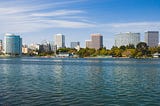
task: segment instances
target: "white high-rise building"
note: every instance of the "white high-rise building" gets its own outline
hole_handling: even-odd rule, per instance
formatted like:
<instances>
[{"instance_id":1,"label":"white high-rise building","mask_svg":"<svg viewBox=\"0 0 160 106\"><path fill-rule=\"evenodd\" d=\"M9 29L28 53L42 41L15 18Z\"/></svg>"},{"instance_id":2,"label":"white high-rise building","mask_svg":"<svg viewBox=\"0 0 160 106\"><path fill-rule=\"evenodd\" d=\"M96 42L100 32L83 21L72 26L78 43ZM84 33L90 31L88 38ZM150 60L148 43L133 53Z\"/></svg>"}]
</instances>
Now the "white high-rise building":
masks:
<instances>
[{"instance_id":1,"label":"white high-rise building","mask_svg":"<svg viewBox=\"0 0 160 106\"><path fill-rule=\"evenodd\" d=\"M66 47L65 46L65 36L62 34L56 34L54 37L54 45L58 46L57 47L57 49L62 48Z\"/></svg>"},{"instance_id":2,"label":"white high-rise building","mask_svg":"<svg viewBox=\"0 0 160 106\"><path fill-rule=\"evenodd\" d=\"M126 33L121 33L116 35L115 38L115 46L119 47L122 46L126 46L130 44L133 44L136 48L136 46L140 41L140 33L134 33L128 32Z\"/></svg>"},{"instance_id":3,"label":"white high-rise building","mask_svg":"<svg viewBox=\"0 0 160 106\"><path fill-rule=\"evenodd\" d=\"M145 41L149 47L157 47L159 43L159 32L157 31L147 31L149 32L145 32Z\"/></svg>"}]
</instances>

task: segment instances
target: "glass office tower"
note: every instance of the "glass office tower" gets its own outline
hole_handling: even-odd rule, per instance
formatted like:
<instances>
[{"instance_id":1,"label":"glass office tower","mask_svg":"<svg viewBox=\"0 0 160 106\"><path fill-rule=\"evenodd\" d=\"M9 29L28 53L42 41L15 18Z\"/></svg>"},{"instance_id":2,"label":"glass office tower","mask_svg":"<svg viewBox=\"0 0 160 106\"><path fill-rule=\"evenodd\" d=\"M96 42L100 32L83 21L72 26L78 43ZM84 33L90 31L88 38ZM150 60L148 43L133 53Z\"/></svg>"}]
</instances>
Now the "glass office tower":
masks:
<instances>
[{"instance_id":1,"label":"glass office tower","mask_svg":"<svg viewBox=\"0 0 160 106\"><path fill-rule=\"evenodd\" d=\"M4 53L8 55L16 55L14 56L19 55L23 54L22 53L22 37L21 39L19 35L9 34L5 34L4 43Z\"/></svg>"}]
</instances>

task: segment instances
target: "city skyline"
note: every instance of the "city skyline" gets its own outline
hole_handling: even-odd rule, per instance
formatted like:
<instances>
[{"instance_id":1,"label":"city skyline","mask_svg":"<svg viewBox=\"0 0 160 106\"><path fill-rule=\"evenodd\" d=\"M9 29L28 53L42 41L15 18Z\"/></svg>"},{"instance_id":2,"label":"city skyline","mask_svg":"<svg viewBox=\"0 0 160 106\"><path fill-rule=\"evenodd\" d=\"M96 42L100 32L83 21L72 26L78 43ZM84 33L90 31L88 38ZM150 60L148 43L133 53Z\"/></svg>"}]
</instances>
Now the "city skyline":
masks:
<instances>
[{"instance_id":1,"label":"city skyline","mask_svg":"<svg viewBox=\"0 0 160 106\"><path fill-rule=\"evenodd\" d=\"M85 40L90 38L90 33L101 33L104 38L104 44L108 49L114 45L114 35L121 32L130 32L141 33L141 40L144 41L144 32L149 31L160 31L160 17L159 13L160 7L159 8L160 2L159 0L148 0L150 1L142 0L129 0L131 1L123 0L100 0L102 1L94 0L95 1L87 0L73 0L69 1L61 0L62 1L54 0L44 0L46 1L38 0L30 0L28 1L24 0L18 1L20 0L11 1L13 0L4 1L6 0L1 0L0 3L1 8L0 9L1 13L0 20L1 25L0 28L0 39L3 39L4 33L12 33L19 34L24 39L24 43L27 44L35 43L39 43L44 40L53 41L53 36L58 33L63 33L66 37L66 46L69 47L70 43L77 40L81 42L81 46L85 48Z\"/></svg>"},{"instance_id":2,"label":"city skyline","mask_svg":"<svg viewBox=\"0 0 160 106\"><path fill-rule=\"evenodd\" d=\"M141 33L130 32L126 32L120 33L115 35L114 39L114 43L111 48L107 48L107 49L111 49L114 46L118 47L122 46L126 46L130 44L133 44L135 46L140 42L145 42L149 47L156 47L160 45L159 38L160 38L159 35L159 31L146 31L145 33L144 31L145 36L143 36L144 41L142 39ZM67 47L65 42L68 42L65 40L66 36L60 33L59 34L55 34L54 37L53 35L54 41L49 42L51 41L44 40L38 43L34 43L26 44L23 42L22 43L23 46L42 45L48 44L54 46L50 48L56 49L63 48L73 48L72 45L73 47L72 43L74 43L78 44L79 47L84 48L93 48L98 49L102 47L106 47L105 48L107 47L103 46L104 44L103 35L102 35L99 33L94 33L90 34L91 38L90 40L85 40L85 47L80 46L80 43L82 42L77 41L73 41L73 39L70 43L69 41L70 45L68 46ZM22 36L17 34L11 33L5 33L4 38L2 39L0 39L0 43L2 43L2 46L5 46L5 36L8 35L17 35L21 37ZM146 41L146 36L147 38L146 33L149 33L150 37L151 38ZM154 46L149 46L151 45L147 42L154 43ZM95 42L93 43L95 46L92 45L92 42ZM99 46L96 45L98 44ZM96 46L98 47L95 47Z\"/></svg>"}]
</instances>

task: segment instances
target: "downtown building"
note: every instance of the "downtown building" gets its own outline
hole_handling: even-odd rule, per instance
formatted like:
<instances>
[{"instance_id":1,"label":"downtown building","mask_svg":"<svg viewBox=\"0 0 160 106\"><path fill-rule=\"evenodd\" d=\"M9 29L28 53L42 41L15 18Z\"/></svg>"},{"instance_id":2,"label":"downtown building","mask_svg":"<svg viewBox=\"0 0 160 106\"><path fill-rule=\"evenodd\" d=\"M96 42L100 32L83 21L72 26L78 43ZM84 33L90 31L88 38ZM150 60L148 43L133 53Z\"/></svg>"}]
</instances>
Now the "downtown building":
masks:
<instances>
[{"instance_id":1,"label":"downtown building","mask_svg":"<svg viewBox=\"0 0 160 106\"><path fill-rule=\"evenodd\" d=\"M5 34L4 43L4 53L7 55L15 56L19 55L19 57L22 53L22 37L21 39L19 35L10 34L6 33L8 34Z\"/></svg>"},{"instance_id":2,"label":"downtown building","mask_svg":"<svg viewBox=\"0 0 160 106\"><path fill-rule=\"evenodd\" d=\"M51 52L51 46L49 42L47 41L43 41L41 45L39 47L39 53L46 52Z\"/></svg>"},{"instance_id":3,"label":"downtown building","mask_svg":"<svg viewBox=\"0 0 160 106\"><path fill-rule=\"evenodd\" d=\"M85 42L86 48L92 48L92 41L90 40L86 40Z\"/></svg>"},{"instance_id":4,"label":"downtown building","mask_svg":"<svg viewBox=\"0 0 160 106\"><path fill-rule=\"evenodd\" d=\"M70 47L73 48L77 48L75 47L80 46L80 42L71 42Z\"/></svg>"},{"instance_id":5,"label":"downtown building","mask_svg":"<svg viewBox=\"0 0 160 106\"><path fill-rule=\"evenodd\" d=\"M28 52L31 54L38 54L39 50L40 50L40 46L42 45L34 43L32 45L31 43L28 47Z\"/></svg>"},{"instance_id":6,"label":"downtown building","mask_svg":"<svg viewBox=\"0 0 160 106\"><path fill-rule=\"evenodd\" d=\"M1 39L0 42L0 54L3 50L3 44Z\"/></svg>"},{"instance_id":7,"label":"downtown building","mask_svg":"<svg viewBox=\"0 0 160 106\"><path fill-rule=\"evenodd\" d=\"M145 41L149 47L157 47L159 43L159 32L157 31L149 31L145 32Z\"/></svg>"},{"instance_id":8,"label":"downtown building","mask_svg":"<svg viewBox=\"0 0 160 106\"><path fill-rule=\"evenodd\" d=\"M103 48L103 36L101 34L97 33L98 34L91 34L91 40L86 40L86 48L93 48L97 50L98 49Z\"/></svg>"},{"instance_id":9,"label":"downtown building","mask_svg":"<svg viewBox=\"0 0 160 106\"><path fill-rule=\"evenodd\" d=\"M28 54L29 50L28 46L24 44L23 46L22 44L22 54Z\"/></svg>"},{"instance_id":10,"label":"downtown building","mask_svg":"<svg viewBox=\"0 0 160 106\"><path fill-rule=\"evenodd\" d=\"M54 37L54 44L57 48L57 49L61 48L65 48L65 36L62 34L56 34Z\"/></svg>"},{"instance_id":11,"label":"downtown building","mask_svg":"<svg viewBox=\"0 0 160 106\"><path fill-rule=\"evenodd\" d=\"M140 33L134 33L128 32L126 33L122 33L115 35L115 46L117 47L130 45L130 44L135 46L136 48L136 46L140 41Z\"/></svg>"}]
</instances>

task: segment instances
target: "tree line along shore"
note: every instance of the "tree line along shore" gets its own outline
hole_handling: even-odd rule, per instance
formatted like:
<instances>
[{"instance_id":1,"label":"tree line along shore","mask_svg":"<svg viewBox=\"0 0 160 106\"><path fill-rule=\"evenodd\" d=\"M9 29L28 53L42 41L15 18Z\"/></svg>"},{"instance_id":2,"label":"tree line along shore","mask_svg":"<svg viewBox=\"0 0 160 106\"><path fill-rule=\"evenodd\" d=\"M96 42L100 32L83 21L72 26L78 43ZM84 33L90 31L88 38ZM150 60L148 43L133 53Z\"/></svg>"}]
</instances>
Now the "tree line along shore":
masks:
<instances>
[{"instance_id":1,"label":"tree line along shore","mask_svg":"<svg viewBox=\"0 0 160 106\"><path fill-rule=\"evenodd\" d=\"M38 54L34 54L33 52L29 52L28 54L23 54L23 56L35 56L42 57L40 56L51 57L55 57L57 55L62 53L63 54L71 54L67 56L69 56L74 57L75 54L75 57L79 57L82 58L89 57L93 58L100 57L112 57L129 58L150 58L154 57L154 54L160 54L160 47L148 47L146 43L145 42L141 42L137 44L135 48L135 46L131 44L126 46L122 46L118 47L114 46L110 49L107 49L104 47L97 50L92 48L80 48L80 50L77 50L73 48L61 48L59 49L55 52L51 51L47 52L38 51L37 50ZM158 56L159 58L159 55Z\"/></svg>"},{"instance_id":2,"label":"tree line along shore","mask_svg":"<svg viewBox=\"0 0 160 106\"><path fill-rule=\"evenodd\" d=\"M98 50L90 48L81 48L78 52L76 49L70 48L61 48L56 51L56 53L52 52L47 52L49 53L42 52L37 55L39 56L45 56L49 55L50 56L54 56L56 54L62 53L66 53L74 55L78 55L77 56L82 58L87 57L108 57L106 56L113 57L118 57L135 58L152 58L155 53L160 53L160 47L148 47L146 43L145 42L141 42L137 44L136 47L133 45L122 46L118 47L114 46L110 49L106 49L105 47L103 48L98 49Z\"/></svg>"}]
</instances>

